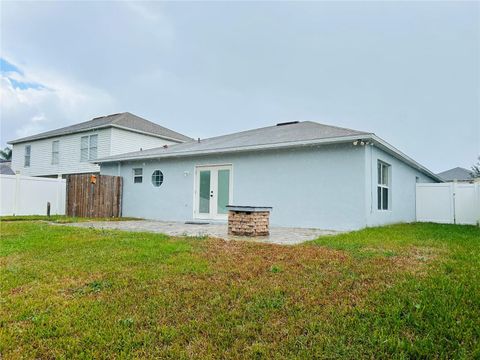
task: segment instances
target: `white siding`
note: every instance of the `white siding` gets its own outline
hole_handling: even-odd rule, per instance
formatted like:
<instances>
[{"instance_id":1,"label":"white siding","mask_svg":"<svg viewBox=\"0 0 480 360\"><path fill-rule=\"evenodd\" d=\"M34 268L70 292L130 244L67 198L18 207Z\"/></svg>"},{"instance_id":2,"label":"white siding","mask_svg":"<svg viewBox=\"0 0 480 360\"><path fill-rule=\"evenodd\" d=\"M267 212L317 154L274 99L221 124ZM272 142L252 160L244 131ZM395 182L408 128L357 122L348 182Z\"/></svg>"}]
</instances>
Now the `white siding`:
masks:
<instances>
[{"instance_id":1,"label":"white siding","mask_svg":"<svg viewBox=\"0 0 480 360\"><path fill-rule=\"evenodd\" d=\"M21 172L20 174L28 176L35 176L56 175L78 173L99 172L100 169L98 165L87 162L80 162L80 145L82 136L98 134L98 158L105 157L110 155L111 135L111 129L99 129L101 130L89 131L68 135L22 143L13 145L12 162L12 170ZM59 163L52 166L52 142L59 139ZM24 153L26 145L31 145L31 154L30 167L24 167Z\"/></svg>"},{"instance_id":2,"label":"white siding","mask_svg":"<svg viewBox=\"0 0 480 360\"><path fill-rule=\"evenodd\" d=\"M111 128L111 144L110 155L114 155L131 152L138 151L142 148L144 150L163 146L168 145L175 144L175 142L152 136L144 134L138 133L116 128Z\"/></svg>"},{"instance_id":3,"label":"white siding","mask_svg":"<svg viewBox=\"0 0 480 360\"><path fill-rule=\"evenodd\" d=\"M79 173L100 172L100 167L87 161L80 161L81 157L80 151L81 145L81 137L88 135L98 134L98 141L97 158L100 158L139 150L140 148L147 149L175 144L175 142L144 134L129 131L111 127L113 128L102 129L32 141L13 145L12 164L12 170L19 171L22 175L31 176L47 176ZM52 142L57 140L59 141L59 164L52 165ZM30 167L24 167L24 162L25 146L31 145L31 154Z\"/></svg>"}]
</instances>

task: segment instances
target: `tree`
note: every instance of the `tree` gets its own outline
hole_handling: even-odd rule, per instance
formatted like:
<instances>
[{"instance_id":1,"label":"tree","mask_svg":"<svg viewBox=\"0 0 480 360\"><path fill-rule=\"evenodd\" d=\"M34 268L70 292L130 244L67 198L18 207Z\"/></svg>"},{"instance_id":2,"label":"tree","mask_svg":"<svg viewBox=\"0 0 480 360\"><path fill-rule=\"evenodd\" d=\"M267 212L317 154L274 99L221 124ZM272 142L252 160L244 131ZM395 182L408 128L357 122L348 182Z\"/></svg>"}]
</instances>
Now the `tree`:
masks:
<instances>
[{"instance_id":1,"label":"tree","mask_svg":"<svg viewBox=\"0 0 480 360\"><path fill-rule=\"evenodd\" d=\"M8 147L5 147L4 150L0 150L0 158L4 160L10 161L12 157L12 149Z\"/></svg>"},{"instance_id":2,"label":"tree","mask_svg":"<svg viewBox=\"0 0 480 360\"><path fill-rule=\"evenodd\" d=\"M471 169L472 171L472 177L475 178L480 178L480 157L479 155L477 163L473 165Z\"/></svg>"}]
</instances>

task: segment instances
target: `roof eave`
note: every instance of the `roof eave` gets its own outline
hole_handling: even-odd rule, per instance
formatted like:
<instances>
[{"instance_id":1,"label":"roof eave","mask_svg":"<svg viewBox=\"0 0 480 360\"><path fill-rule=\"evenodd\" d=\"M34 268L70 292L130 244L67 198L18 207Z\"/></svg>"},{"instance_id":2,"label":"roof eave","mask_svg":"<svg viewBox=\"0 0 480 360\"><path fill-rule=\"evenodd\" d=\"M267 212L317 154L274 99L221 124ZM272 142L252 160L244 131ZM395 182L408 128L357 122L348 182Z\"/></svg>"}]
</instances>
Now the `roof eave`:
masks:
<instances>
[{"instance_id":1,"label":"roof eave","mask_svg":"<svg viewBox=\"0 0 480 360\"><path fill-rule=\"evenodd\" d=\"M111 127L119 128L120 129L133 132L142 134L167 140L179 143L183 143L188 141L192 141L195 139L191 138L187 138L190 140L182 140L178 138L171 137L153 133L135 129L115 124L112 124Z\"/></svg>"},{"instance_id":2,"label":"roof eave","mask_svg":"<svg viewBox=\"0 0 480 360\"><path fill-rule=\"evenodd\" d=\"M48 135L42 136L35 138L31 138L27 137L18 139L16 140L8 141L7 144L16 145L14 144L24 143L52 138L60 137L68 135L76 134L85 132L89 132L101 129L112 127L111 123L106 125L103 125L86 129L85 129L69 132L62 134Z\"/></svg>"},{"instance_id":3,"label":"roof eave","mask_svg":"<svg viewBox=\"0 0 480 360\"><path fill-rule=\"evenodd\" d=\"M379 146L383 150L420 171L435 180L444 183L443 179L396 148L372 133L361 134L346 136L312 140L306 141L300 141L276 144L273 146L269 144L232 148L218 149L214 149L206 151L192 151L173 153L145 155L139 155L127 157L121 157L98 159L95 163L99 164L113 162L120 162L140 160L159 159L185 157L198 156L214 154L219 154L243 152L259 150L265 150L284 149L296 147L318 145L324 145L348 142L358 140L371 140Z\"/></svg>"},{"instance_id":4,"label":"roof eave","mask_svg":"<svg viewBox=\"0 0 480 360\"><path fill-rule=\"evenodd\" d=\"M31 139L27 138L22 138L15 140L9 141L6 143L12 145L22 143L59 137L63 136L76 134L80 133L93 131L112 127L117 128L124 130L142 134L167 140L179 143L182 143L188 141L175 138L161 135L149 132L139 130L115 124L109 124L80 130L69 132L63 134L49 135L39 137ZM188 139L193 140L193 137Z\"/></svg>"},{"instance_id":5,"label":"roof eave","mask_svg":"<svg viewBox=\"0 0 480 360\"><path fill-rule=\"evenodd\" d=\"M268 150L292 148L296 147L318 145L323 145L348 142L363 139L369 138L371 134L366 133L364 134L352 135L348 136L336 137L303 141L288 142L275 144L266 144L250 146L231 148L215 149L200 151L189 151L173 153L145 155L141 155L126 157L116 156L118 157L99 159L94 162L96 163L119 162L137 160L148 159L184 157L199 156L203 155L218 154L233 153L260 150Z\"/></svg>"},{"instance_id":6,"label":"roof eave","mask_svg":"<svg viewBox=\"0 0 480 360\"><path fill-rule=\"evenodd\" d=\"M435 180L440 182L444 182L444 180L436 174L431 171L408 156L396 148L380 138L374 134L371 134L371 139L381 147L385 151L408 164L413 167Z\"/></svg>"}]
</instances>

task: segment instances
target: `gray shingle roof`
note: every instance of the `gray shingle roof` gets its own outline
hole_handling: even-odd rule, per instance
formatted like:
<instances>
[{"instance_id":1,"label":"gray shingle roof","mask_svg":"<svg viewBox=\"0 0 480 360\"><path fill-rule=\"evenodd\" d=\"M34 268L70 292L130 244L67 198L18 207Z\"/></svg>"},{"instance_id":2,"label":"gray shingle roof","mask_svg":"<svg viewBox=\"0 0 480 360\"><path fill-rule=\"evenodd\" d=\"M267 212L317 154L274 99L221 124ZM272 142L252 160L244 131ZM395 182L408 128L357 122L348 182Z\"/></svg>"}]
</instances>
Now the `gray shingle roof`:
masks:
<instances>
[{"instance_id":1,"label":"gray shingle roof","mask_svg":"<svg viewBox=\"0 0 480 360\"><path fill-rule=\"evenodd\" d=\"M465 181L472 180L472 172L464 168L458 167L454 167L456 168L453 168L437 174L439 176L445 181L452 181L456 180L461 181Z\"/></svg>"},{"instance_id":2,"label":"gray shingle roof","mask_svg":"<svg viewBox=\"0 0 480 360\"><path fill-rule=\"evenodd\" d=\"M108 157L104 159L100 159L98 162L107 161L125 160L134 158L180 156L207 153L236 151L236 150L262 147L263 148L274 148L285 144L312 141L351 136L360 136L370 134L365 132L321 124L309 121L288 123L284 125L272 126L204 139L200 141L192 141L173 145L166 148L162 147Z\"/></svg>"},{"instance_id":3,"label":"gray shingle roof","mask_svg":"<svg viewBox=\"0 0 480 360\"><path fill-rule=\"evenodd\" d=\"M30 136L14 140L8 143L12 144L59 136L81 132L104 127L115 126L153 135L154 136L162 137L181 142L187 141L191 141L192 139L184 135L137 116L128 112L121 113L98 117L88 121L57 129Z\"/></svg>"}]
</instances>

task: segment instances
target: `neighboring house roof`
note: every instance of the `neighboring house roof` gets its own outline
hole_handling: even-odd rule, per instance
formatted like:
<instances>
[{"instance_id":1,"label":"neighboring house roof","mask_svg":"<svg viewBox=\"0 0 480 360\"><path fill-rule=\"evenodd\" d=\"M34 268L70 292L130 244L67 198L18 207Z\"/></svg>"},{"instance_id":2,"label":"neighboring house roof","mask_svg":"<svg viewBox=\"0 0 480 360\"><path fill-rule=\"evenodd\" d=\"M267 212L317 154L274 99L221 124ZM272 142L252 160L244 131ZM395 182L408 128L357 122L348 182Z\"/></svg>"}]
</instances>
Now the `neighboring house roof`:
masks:
<instances>
[{"instance_id":1,"label":"neighboring house roof","mask_svg":"<svg viewBox=\"0 0 480 360\"><path fill-rule=\"evenodd\" d=\"M274 126L267 127L246 131L195 141L163 147L128 153L112 156L97 160L96 163L125 161L139 159L193 156L244 151L252 151L303 146L338 143L359 140L372 141L385 151L408 163L436 180L441 181L436 175L372 133L365 132L307 121L278 124Z\"/></svg>"},{"instance_id":2,"label":"neighboring house roof","mask_svg":"<svg viewBox=\"0 0 480 360\"><path fill-rule=\"evenodd\" d=\"M15 175L15 173L11 168L11 161L7 161L1 160L0 163L0 174L5 175Z\"/></svg>"},{"instance_id":3,"label":"neighboring house roof","mask_svg":"<svg viewBox=\"0 0 480 360\"><path fill-rule=\"evenodd\" d=\"M191 141L192 139L184 135L164 127L128 112L124 112L95 118L91 120L84 122L61 128L26 137L10 141L9 144L13 144L54 137L92 130L101 128L114 127L150 135L167 139L178 142Z\"/></svg>"},{"instance_id":4,"label":"neighboring house roof","mask_svg":"<svg viewBox=\"0 0 480 360\"><path fill-rule=\"evenodd\" d=\"M453 168L437 174L440 177L445 181L452 181L456 180L461 181L470 181L473 179L472 174L472 172L464 168L460 167L457 167Z\"/></svg>"}]
</instances>

